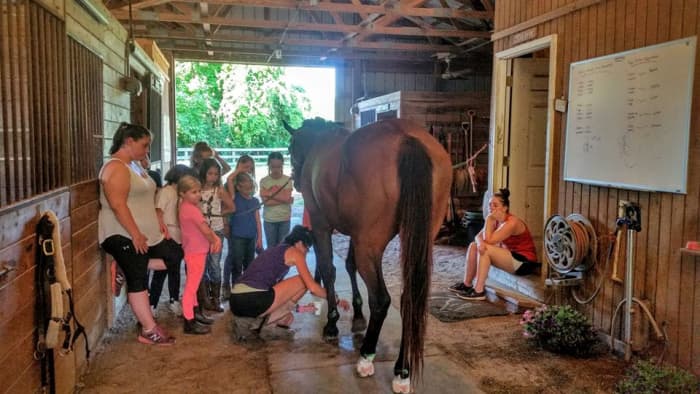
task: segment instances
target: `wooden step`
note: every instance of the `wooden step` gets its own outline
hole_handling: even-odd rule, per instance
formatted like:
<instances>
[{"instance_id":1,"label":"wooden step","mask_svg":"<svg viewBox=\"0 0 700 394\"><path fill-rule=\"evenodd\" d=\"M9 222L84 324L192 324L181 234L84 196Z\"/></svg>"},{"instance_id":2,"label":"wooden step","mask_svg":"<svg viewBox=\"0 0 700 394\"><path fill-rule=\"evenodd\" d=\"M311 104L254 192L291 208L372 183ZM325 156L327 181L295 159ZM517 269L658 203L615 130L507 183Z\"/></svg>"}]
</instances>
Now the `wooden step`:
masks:
<instances>
[{"instance_id":1,"label":"wooden step","mask_svg":"<svg viewBox=\"0 0 700 394\"><path fill-rule=\"evenodd\" d=\"M492 266L489 272L489 276L486 283L487 292L488 291L507 301L516 305L521 308L534 308L542 305L544 300L544 286L539 283L540 279L537 275L532 275L523 277L510 274L497 268Z\"/></svg>"}]
</instances>

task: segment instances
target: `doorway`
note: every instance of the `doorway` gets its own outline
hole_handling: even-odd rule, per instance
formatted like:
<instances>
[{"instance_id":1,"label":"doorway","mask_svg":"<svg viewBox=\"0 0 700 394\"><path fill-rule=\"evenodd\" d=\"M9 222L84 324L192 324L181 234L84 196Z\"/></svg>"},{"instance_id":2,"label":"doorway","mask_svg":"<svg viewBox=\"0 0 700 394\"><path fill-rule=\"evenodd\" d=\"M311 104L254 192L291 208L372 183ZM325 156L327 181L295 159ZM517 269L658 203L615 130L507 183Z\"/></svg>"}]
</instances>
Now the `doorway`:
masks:
<instances>
[{"instance_id":1,"label":"doorway","mask_svg":"<svg viewBox=\"0 0 700 394\"><path fill-rule=\"evenodd\" d=\"M495 115L492 119L490 141L489 190L493 191L507 187L511 193L510 212L526 221L537 247L539 260L543 263L540 276L517 277L516 282L511 279L507 283L517 283L516 290L542 301L544 300L544 281L548 275L542 235L545 222L554 210L555 198L552 187L556 180L551 167L553 154L552 131L554 112L556 57L556 36L552 35L495 54L492 111Z\"/></svg>"}]
</instances>

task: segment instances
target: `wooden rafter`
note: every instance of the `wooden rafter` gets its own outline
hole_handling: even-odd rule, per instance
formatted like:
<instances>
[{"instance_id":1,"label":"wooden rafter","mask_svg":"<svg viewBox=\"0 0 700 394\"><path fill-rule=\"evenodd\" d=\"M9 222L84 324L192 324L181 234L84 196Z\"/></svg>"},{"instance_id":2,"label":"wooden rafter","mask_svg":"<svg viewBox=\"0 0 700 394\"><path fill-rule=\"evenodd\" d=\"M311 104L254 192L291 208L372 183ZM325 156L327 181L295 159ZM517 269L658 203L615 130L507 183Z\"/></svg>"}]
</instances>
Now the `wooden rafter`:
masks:
<instances>
[{"instance_id":1,"label":"wooden rafter","mask_svg":"<svg viewBox=\"0 0 700 394\"><path fill-rule=\"evenodd\" d=\"M386 5L367 5L357 2L342 3L328 2L320 2L314 5L296 0L212 0L211 4L274 8L280 8L321 11L333 12L389 15L423 17L446 18L463 18L492 19L494 15L493 11L480 11L438 7L432 8L415 7L399 2L393 2ZM169 2L164 0L147 0L139 3L132 3L132 9L140 10ZM200 0L179 0L185 3L196 3ZM114 10L125 11L129 6L122 6Z\"/></svg>"},{"instance_id":2,"label":"wooden rafter","mask_svg":"<svg viewBox=\"0 0 700 394\"><path fill-rule=\"evenodd\" d=\"M344 33L359 33L363 28L356 25L341 25L321 23L297 23L289 24L284 21L261 20L228 18L211 16L203 17L194 14L188 15L182 15L164 12L158 13L143 11L135 11L133 15L133 20L139 22L173 22L183 24L199 24L206 23L225 26L256 29L272 29L302 31L337 32ZM403 36L422 36L468 38L478 37L483 38L489 38L491 33L484 31L471 31L451 29L438 29L426 30L414 27L380 27L374 26L372 32L376 34ZM116 18L122 20L128 20L128 12L120 11L112 12Z\"/></svg>"},{"instance_id":3,"label":"wooden rafter","mask_svg":"<svg viewBox=\"0 0 700 394\"><path fill-rule=\"evenodd\" d=\"M375 25L381 27L390 25L402 18L398 15L384 15L376 21ZM355 40L360 41L364 41L374 34L376 33L370 29L364 29L364 31L360 32L357 37L354 37ZM411 7L418 7L427 1L425 0L411 0L405 5Z\"/></svg>"},{"instance_id":4,"label":"wooden rafter","mask_svg":"<svg viewBox=\"0 0 700 394\"><path fill-rule=\"evenodd\" d=\"M295 51L289 50L282 53L286 63L314 64L321 65L349 59L361 59L382 62L404 62L418 63L428 61L432 63L432 59L414 54L404 54L384 52L373 54L369 58L367 54L355 52L344 52L340 50L331 54L325 54L319 51ZM162 50L172 51L177 58L191 60L199 59L244 62L250 61L263 64L268 62L269 53L250 49L226 48L222 47L206 48L200 45L173 45L164 43L159 46ZM297 61L288 61L293 58ZM213 55L208 54L213 51Z\"/></svg>"},{"instance_id":5,"label":"wooden rafter","mask_svg":"<svg viewBox=\"0 0 700 394\"><path fill-rule=\"evenodd\" d=\"M285 46L298 46L332 48L352 47L352 48L402 52L409 51L426 52L447 51L453 47L446 45L424 44L396 42L359 42L328 39L300 39L288 37L284 39ZM277 35L268 37L229 33L221 33L210 35L206 35L203 33L193 34L181 32L154 32L152 33L134 33L139 38L147 38L162 41L174 40L191 41L204 41L232 43L275 45L279 44L281 36Z\"/></svg>"},{"instance_id":6,"label":"wooden rafter","mask_svg":"<svg viewBox=\"0 0 700 394\"><path fill-rule=\"evenodd\" d=\"M131 0L137 37L154 39L162 46L172 49L174 53L206 53L214 59L226 51L259 61L261 57L270 62L276 49L282 49L285 54L295 53L295 59L305 58L312 62L341 57L372 59L379 55L393 59L400 59L402 51L427 61L435 52L464 52L464 46L472 44L478 47L480 42L488 42L493 24L493 0L142 0ZM109 0L106 4L116 18L124 23L129 19L127 0ZM307 50L311 55L303 57L301 53ZM274 12L275 8L289 12ZM176 51L181 46L187 50Z\"/></svg>"}]
</instances>

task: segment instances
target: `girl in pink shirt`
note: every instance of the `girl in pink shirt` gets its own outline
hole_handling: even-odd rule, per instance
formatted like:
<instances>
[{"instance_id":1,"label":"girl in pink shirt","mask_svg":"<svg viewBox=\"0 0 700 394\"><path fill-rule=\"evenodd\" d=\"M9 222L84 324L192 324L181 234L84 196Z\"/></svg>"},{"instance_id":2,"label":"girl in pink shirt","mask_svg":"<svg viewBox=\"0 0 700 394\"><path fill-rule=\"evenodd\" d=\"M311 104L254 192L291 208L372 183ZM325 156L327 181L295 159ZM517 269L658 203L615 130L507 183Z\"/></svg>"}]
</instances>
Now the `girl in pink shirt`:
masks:
<instances>
[{"instance_id":1,"label":"girl in pink shirt","mask_svg":"<svg viewBox=\"0 0 700 394\"><path fill-rule=\"evenodd\" d=\"M209 252L216 253L220 252L222 244L219 238L208 225L199 207L199 203L201 199L201 184L195 177L187 175L181 178L178 183L178 194L181 200L179 208L179 220L182 237L182 244L185 254L184 258L186 266L186 279L182 304L183 308L184 330L185 334L205 334L210 332L210 328L207 324L211 324L211 320L203 320L200 314L195 315L195 309L199 309L197 301L196 293L204 272L206 256Z\"/></svg>"}]
</instances>

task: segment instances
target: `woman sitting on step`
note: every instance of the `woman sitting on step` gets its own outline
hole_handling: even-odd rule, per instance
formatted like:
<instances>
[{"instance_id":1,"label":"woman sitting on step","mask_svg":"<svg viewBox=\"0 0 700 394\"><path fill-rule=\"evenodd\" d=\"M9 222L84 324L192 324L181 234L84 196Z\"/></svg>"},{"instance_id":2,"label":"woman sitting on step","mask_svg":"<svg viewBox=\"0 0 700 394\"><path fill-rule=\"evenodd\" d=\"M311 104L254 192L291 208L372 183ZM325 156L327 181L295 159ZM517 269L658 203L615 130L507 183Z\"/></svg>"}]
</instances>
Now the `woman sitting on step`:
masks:
<instances>
[{"instance_id":1,"label":"woman sitting on step","mask_svg":"<svg viewBox=\"0 0 700 394\"><path fill-rule=\"evenodd\" d=\"M460 298L468 300L485 300L485 284L491 264L507 272L518 275L525 275L531 273L535 267L539 266L534 242L525 222L521 219L509 213L509 197L510 193L508 189L501 189L489 200L488 211L484 227L477 235L474 242L470 243L467 253L465 273L463 280L448 288Z\"/></svg>"}]
</instances>

